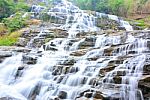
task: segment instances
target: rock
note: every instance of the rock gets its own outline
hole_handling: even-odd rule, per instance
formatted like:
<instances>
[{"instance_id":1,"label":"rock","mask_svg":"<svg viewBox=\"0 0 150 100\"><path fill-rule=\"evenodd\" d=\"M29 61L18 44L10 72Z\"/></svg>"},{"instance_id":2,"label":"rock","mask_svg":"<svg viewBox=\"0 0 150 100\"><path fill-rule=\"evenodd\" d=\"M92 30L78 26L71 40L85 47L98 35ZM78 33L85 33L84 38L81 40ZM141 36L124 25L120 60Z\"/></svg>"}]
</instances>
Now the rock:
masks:
<instances>
[{"instance_id":1,"label":"rock","mask_svg":"<svg viewBox=\"0 0 150 100\"><path fill-rule=\"evenodd\" d=\"M128 73L128 70L118 70L117 72L117 76L125 76L126 74L127 71Z\"/></svg>"},{"instance_id":2,"label":"rock","mask_svg":"<svg viewBox=\"0 0 150 100\"><path fill-rule=\"evenodd\" d=\"M118 26L118 29L121 30L126 30L125 27L121 26Z\"/></svg>"},{"instance_id":3,"label":"rock","mask_svg":"<svg viewBox=\"0 0 150 100\"><path fill-rule=\"evenodd\" d=\"M63 62L63 65L69 65L67 66L74 65L76 62L76 60L71 58Z\"/></svg>"},{"instance_id":4,"label":"rock","mask_svg":"<svg viewBox=\"0 0 150 100\"><path fill-rule=\"evenodd\" d=\"M143 69L144 73L144 74L149 75L150 75L150 64L145 64Z\"/></svg>"},{"instance_id":5,"label":"rock","mask_svg":"<svg viewBox=\"0 0 150 100\"><path fill-rule=\"evenodd\" d=\"M91 98L93 93L91 92L87 92L83 95L86 96L84 97Z\"/></svg>"},{"instance_id":6,"label":"rock","mask_svg":"<svg viewBox=\"0 0 150 100\"><path fill-rule=\"evenodd\" d=\"M114 70L116 66L107 66L107 67L100 69L100 74L104 75L108 72Z\"/></svg>"},{"instance_id":7,"label":"rock","mask_svg":"<svg viewBox=\"0 0 150 100\"><path fill-rule=\"evenodd\" d=\"M24 64L36 64L37 60L37 56L33 56L28 54L24 55L23 54L22 60Z\"/></svg>"},{"instance_id":8,"label":"rock","mask_svg":"<svg viewBox=\"0 0 150 100\"><path fill-rule=\"evenodd\" d=\"M14 55L15 54L17 54L21 52L24 53L26 53L32 50L22 47L10 46L0 46L0 62L2 62L8 57L10 57Z\"/></svg>"},{"instance_id":9,"label":"rock","mask_svg":"<svg viewBox=\"0 0 150 100\"><path fill-rule=\"evenodd\" d=\"M90 36L86 37L84 42L80 43L79 48L80 49L84 49L88 47L94 47L96 39L97 38L93 36Z\"/></svg>"},{"instance_id":10,"label":"rock","mask_svg":"<svg viewBox=\"0 0 150 100\"><path fill-rule=\"evenodd\" d=\"M75 73L79 71L79 68L77 67L71 67L69 71L69 73Z\"/></svg>"},{"instance_id":11,"label":"rock","mask_svg":"<svg viewBox=\"0 0 150 100\"><path fill-rule=\"evenodd\" d=\"M67 92L63 91L60 91L58 97L61 99L66 99L67 97Z\"/></svg>"},{"instance_id":12,"label":"rock","mask_svg":"<svg viewBox=\"0 0 150 100\"><path fill-rule=\"evenodd\" d=\"M65 74L69 73L70 67L71 66L64 66L62 70L62 73Z\"/></svg>"},{"instance_id":13,"label":"rock","mask_svg":"<svg viewBox=\"0 0 150 100\"><path fill-rule=\"evenodd\" d=\"M78 50L74 52L73 52L69 55L74 56L81 56L85 55L88 50L86 49L81 49L83 50Z\"/></svg>"},{"instance_id":14,"label":"rock","mask_svg":"<svg viewBox=\"0 0 150 100\"><path fill-rule=\"evenodd\" d=\"M123 79L119 76L115 76L114 78L113 76L113 80L115 84L121 84L122 80Z\"/></svg>"},{"instance_id":15,"label":"rock","mask_svg":"<svg viewBox=\"0 0 150 100\"><path fill-rule=\"evenodd\" d=\"M97 92L93 94L93 98L97 99L104 100L104 98L101 92Z\"/></svg>"},{"instance_id":16,"label":"rock","mask_svg":"<svg viewBox=\"0 0 150 100\"><path fill-rule=\"evenodd\" d=\"M4 97L0 98L0 100L19 100L19 99L11 97Z\"/></svg>"},{"instance_id":17,"label":"rock","mask_svg":"<svg viewBox=\"0 0 150 100\"><path fill-rule=\"evenodd\" d=\"M43 49L46 51L50 50L53 51L58 51L58 48L53 45L54 46L48 45L43 45Z\"/></svg>"},{"instance_id":18,"label":"rock","mask_svg":"<svg viewBox=\"0 0 150 100\"><path fill-rule=\"evenodd\" d=\"M11 57L13 54L13 52L11 51L0 51L0 63L2 63L7 57Z\"/></svg>"},{"instance_id":19,"label":"rock","mask_svg":"<svg viewBox=\"0 0 150 100\"><path fill-rule=\"evenodd\" d=\"M97 79L96 78L92 78L89 83L89 85L90 85L94 86L97 82Z\"/></svg>"},{"instance_id":20,"label":"rock","mask_svg":"<svg viewBox=\"0 0 150 100\"><path fill-rule=\"evenodd\" d=\"M90 99L85 97L81 97L74 99L77 100L91 100L91 99L90 97ZM94 100L96 99L92 99L93 100Z\"/></svg>"},{"instance_id":21,"label":"rock","mask_svg":"<svg viewBox=\"0 0 150 100\"><path fill-rule=\"evenodd\" d=\"M110 19L109 20L108 15L104 15L103 17L98 19L97 24L97 26L104 30L110 29L117 30L118 29L119 30L118 26L120 26L118 22Z\"/></svg>"},{"instance_id":22,"label":"rock","mask_svg":"<svg viewBox=\"0 0 150 100\"><path fill-rule=\"evenodd\" d=\"M63 75L59 76L57 79L57 83L60 83L63 79L65 76Z\"/></svg>"},{"instance_id":23,"label":"rock","mask_svg":"<svg viewBox=\"0 0 150 100\"><path fill-rule=\"evenodd\" d=\"M28 20L27 24L30 25L37 25L41 24L42 21L40 20L34 19L30 19L32 20Z\"/></svg>"},{"instance_id":24,"label":"rock","mask_svg":"<svg viewBox=\"0 0 150 100\"><path fill-rule=\"evenodd\" d=\"M50 31L53 31L55 35L56 38L67 38L68 34L66 30L58 29L52 29L54 30L51 29Z\"/></svg>"},{"instance_id":25,"label":"rock","mask_svg":"<svg viewBox=\"0 0 150 100\"><path fill-rule=\"evenodd\" d=\"M28 39L23 38L19 38L18 42L15 44L18 46L25 47L26 46L28 41L26 40Z\"/></svg>"},{"instance_id":26,"label":"rock","mask_svg":"<svg viewBox=\"0 0 150 100\"><path fill-rule=\"evenodd\" d=\"M149 96L150 98L150 75L145 75L147 76L143 76L139 81L138 86L142 92L143 95L145 99L143 100L146 100Z\"/></svg>"},{"instance_id":27,"label":"rock","mask_svg":"<svg viewBox=\"0 0 150 100\"><path fill-rule=\"evenodd\" d=\"M13 53L11 52L13 51L0 51L0 58L9 57L11 57Z\"/></svg>"}]
</instances>

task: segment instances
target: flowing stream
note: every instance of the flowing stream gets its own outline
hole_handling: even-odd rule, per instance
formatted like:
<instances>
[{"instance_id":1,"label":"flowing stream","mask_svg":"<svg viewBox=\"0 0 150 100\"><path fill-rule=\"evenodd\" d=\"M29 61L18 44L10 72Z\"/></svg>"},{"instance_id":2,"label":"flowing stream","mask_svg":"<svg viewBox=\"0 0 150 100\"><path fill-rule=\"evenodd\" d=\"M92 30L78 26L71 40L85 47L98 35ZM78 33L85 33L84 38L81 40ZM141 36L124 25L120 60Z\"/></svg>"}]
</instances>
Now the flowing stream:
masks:
<instances>
[{"instance_id":1,"label":"flowing stream","mask_svg":"<svg viewBox=\"0 0 150 100\"><path fill-rule=\"evenodd\" d=\"M113 35L105 33L94 36L94 39L90 36L77 37L77 35L81 33L81 36L86 33L99 32L102 30L96 26L96 19L106 15L98 12L94 15L86 13L85 11L81 10L70 2L63 0L62 1L49 10L48 13L49 14L55 15L55 18L59 17L65 20L65 24L58 27L58 29L67 30L68 36L67 38L55 38L42 46L39 50L41 52L41 56L38 56L36 64L24 64L23 59L24 54L15 55L11 57L6 59L3 63L0 64L0 98L12 98L12 100L55 100L59 99L74 100L80 97L87 97L93 100L94 98L103 99L102 96L107 98L109 100L143 100L143 96L141 92L138 88L138 81L141 77L143 73L143 68L146 58L146 53L143 52L148 51L147 44L147 40L143 37L140 36L144 34L139 32L139 36L131 33L133 32L124 33L117 35L118 34ZM121 20L116 16L112 15L107 15L110 19L119 22L121 26L125 27L126 31L133 31L132 26L128 22ZM94 45L90 45L85 48L87 51L83 55L79 56L73 56L72 53L83 49L80 49L82 45L87 43L88 39L92 41ZM42 28L40 33L28 43L27 48L32 46L32 41L37 38L44 32L44 28ZM37 11L38 14L41 11L40 6L34 6L31 11ZM34 50L30 52L32 57L34 58L38 51ZM61 16L65 14L65 18ZM87 96L87 94L91 94L91 96ZM110 67L110 70L106 70ZM97 97L98 94L101 97ZM84 100L83 98L78 100Z\"/></svg>"}]
</instances>

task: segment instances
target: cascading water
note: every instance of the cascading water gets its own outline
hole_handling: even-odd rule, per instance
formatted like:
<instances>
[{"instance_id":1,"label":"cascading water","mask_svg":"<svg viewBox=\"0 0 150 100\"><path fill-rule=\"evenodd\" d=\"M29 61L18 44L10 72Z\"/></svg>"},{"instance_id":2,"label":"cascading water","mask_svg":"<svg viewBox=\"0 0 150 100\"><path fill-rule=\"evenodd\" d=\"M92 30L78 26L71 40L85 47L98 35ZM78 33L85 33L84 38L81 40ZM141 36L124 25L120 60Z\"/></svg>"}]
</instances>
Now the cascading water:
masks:
<instances>
[{"instance_id":1,"label":"cascading water","mask_svg":"<svg viewBox=\"0 0 150 100\"><path fill-rule=\"evenodd\" d=\"M93 45L83 49L88 50L81 56L71 56L72 53L78 51L82 45L88 42L89 37L77 38L76 37L79 32L82 35L87 32L87 34L94 31L101 31L95 24L96 18L103 16L101 13L96 13L96 17L88 14L78 8L71 3L65 0L61 0L63 1L50 10L53 15L60 14L67 15L65 24L60 26L58 29L66 29L68 32L68 38L56 38L52 40L45 44L40 48L41 56L38 56L37 61L35 65L24 64L22 56L24 54L20 54L7 59L0 65L0 72L2 73L0 76L0 98L10 97L15 100L49 100L53 99L57 100L58 98L63 99L74 100L78 98L83 96L87 97L91 99L97 98L98 99L104 99L105 95L109 100L117 99L126 100L142 100L143 98L141 92L137 87L138 81L142 75L144 63L146 59L145 51L148 50L147 45L147 40L143 38L135 37L133 33L126 34L126 38L122 39L124 35L112 35L105 33L104 34L95 36L95 41ZM108 15L109 18L117 21L129 31L133 28L126 22L122 20L120 21L116 16L112 15ZM43 27L42 30L34 39L29 42L27 47L32 47L32 42L36 38L40 36L44 31ZM109 71L103 69L110 67ZM38 10L37 12L39 13L39 8L33 7ZM38 52L32 51L33 55ZM78 100L84 100L82 98Z\"/></svg>"}]
</instances>

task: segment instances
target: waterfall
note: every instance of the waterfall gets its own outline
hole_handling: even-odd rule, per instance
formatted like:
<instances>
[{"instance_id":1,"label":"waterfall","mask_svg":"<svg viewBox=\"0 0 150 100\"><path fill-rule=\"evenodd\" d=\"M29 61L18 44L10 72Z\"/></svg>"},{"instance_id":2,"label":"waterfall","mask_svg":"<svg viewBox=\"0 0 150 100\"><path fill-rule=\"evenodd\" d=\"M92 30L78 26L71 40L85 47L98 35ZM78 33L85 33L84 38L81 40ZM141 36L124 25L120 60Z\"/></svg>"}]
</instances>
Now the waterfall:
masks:
<instances>
[{"instance_id":1,"label":"waterfall","mask_svg":"<svg viewBox=\"0 0 150 100\"><path fill-rule=\"evenodd\" d=\"M66 0L61 0L61 2L56 5L47 12L48 14L52 13L56 18L64 18L65 23L57 26L56 29L65 30L67 31L68 35L66 38L58 37L51 40L45 44L40 47L35 49L33 45L36 38L40 38L45 32L46 28L42 27L40 32L33 38L30 41L27 45L27 48L32 48L33 50L27 54L23 54L15 55L11 57L6 59L3 63L0 64L0 99L10 97L10 99L19 100L55 100L59 99L74 100L80 98L82 98L78 100L84 100L82 97L88 98L92 100L96 98L97 99L105 99L111 100L115 99L120 100L143 100L143 96L141 90L138 89L138 82L143 74L143 67L146 59L146 55L145 51L148 51L147 43L146 39L139 35L143 33L134 34L131 32L133 30L131 25L127 22L120 19L114 15L107 15L109 19L115 20L129 32L128 34L124 32L120 34L110 34L105 32L101 35L101 29L96 26L96 19L101 18L104 14L96 12L96 15L89 14L85 11L81 10L70 2ZM39 13L41 8L34 5L31 11ZM24 62L26 56L36 62L34 63L30 63ZM96 32L96 35L93 35L92 32ZM76 52L78 55L74 55ZM40 51L40 54L37 53Z\"/></svg>"}]
</instances>

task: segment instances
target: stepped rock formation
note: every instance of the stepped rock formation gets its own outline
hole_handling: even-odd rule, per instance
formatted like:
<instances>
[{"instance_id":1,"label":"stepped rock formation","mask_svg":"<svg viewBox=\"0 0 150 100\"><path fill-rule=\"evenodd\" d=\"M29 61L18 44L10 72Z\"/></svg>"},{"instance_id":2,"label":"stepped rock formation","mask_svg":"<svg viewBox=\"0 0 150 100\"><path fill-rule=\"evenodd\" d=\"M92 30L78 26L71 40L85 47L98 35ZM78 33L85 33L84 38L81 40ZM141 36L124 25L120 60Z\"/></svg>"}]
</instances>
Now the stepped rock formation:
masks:
<instances>
[{"instance_id":1,"label":"stepped rock formation","mask_svg":"<svg viewBox=\"0 0 150 100\"><path fill-rule=\"evenodd\" d=\"M45 14L49 15L50 19L48 23L42 23L42 25L36 26L31 26L30 30L24 32L21 37L19 42L15 45L26 47L22 49L19 48L20 53L15 50L8 48L8 50L12 50L13 54L9 53L6 55L0 54L0 56L5 57L9 57L4 60L0 65L0 99L5 100L67 100L148 100L150 97L149 89L150 87L149 73L150 69L149 67L150 61L150 30L145 30L137 31L133 30L129 23L113 15L102 14L97 12L93 14L92 13L88 14L87 12L81 10L66 0L62 0L62 2L52 8ZM38 12L33 13L36 18L40 17L43 13L41 14L38 9ZM34 7L33 11L37 11L36 7Z\"/></svg>"}]
</instances>

